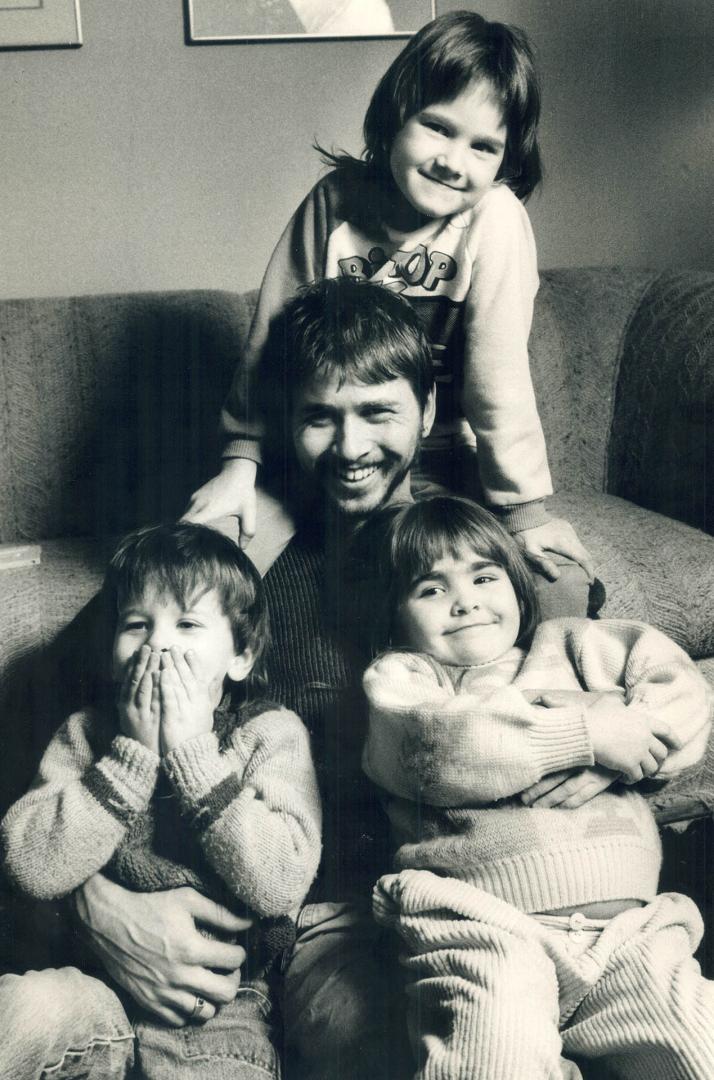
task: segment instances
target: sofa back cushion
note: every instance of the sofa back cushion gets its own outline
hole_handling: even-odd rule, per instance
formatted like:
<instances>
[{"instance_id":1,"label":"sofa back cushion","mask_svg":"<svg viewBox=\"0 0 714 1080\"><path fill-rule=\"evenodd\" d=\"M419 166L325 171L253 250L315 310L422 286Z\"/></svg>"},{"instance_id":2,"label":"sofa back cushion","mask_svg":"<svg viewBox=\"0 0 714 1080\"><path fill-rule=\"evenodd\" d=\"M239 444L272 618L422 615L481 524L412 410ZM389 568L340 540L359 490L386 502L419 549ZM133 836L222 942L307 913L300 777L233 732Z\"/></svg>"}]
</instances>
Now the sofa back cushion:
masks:
<instances>
[{"instance_id":1,"label":"sofa back cushion","mask_svg":"<svg viewBox=\"0 0 714 1080\"><path fill-rule=\"evenodd\" d=\"M6 301L0 304L1 373L3 382L3 419L0 423L0 541L12 541L116 533L142 522L178 515L191 491L216 468L218 415L237 357L238 344L247 332L252 304L243 296L213 290Z\"/></svg>"}]
</instances>

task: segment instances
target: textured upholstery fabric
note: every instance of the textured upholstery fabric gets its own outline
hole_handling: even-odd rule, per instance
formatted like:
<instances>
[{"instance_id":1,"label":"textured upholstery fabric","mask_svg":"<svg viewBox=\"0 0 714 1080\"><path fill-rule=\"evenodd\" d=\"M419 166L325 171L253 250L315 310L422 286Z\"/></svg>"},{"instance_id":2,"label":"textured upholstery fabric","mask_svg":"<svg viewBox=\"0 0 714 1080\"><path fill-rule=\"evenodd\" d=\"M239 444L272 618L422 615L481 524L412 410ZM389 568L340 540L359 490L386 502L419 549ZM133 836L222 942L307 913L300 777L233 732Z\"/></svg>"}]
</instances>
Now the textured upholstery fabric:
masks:
<instances>
[{"instance_id":1,"label":"textured upholstery fabric","mask_svg":"<svg viewBox=\"0 0 714 1080\"><path fill-rule=\"evenodd\" d=\"M0 386L0 542L119 532L141 521L176 513L187 493L213 468L217 455L216 434L218 413L237 357L237 343L245 336L251 312L243 297L225 292L195 292L0 301Z\"/></svg>"},{"instance_id":2,"label":"textured upholstery fabric","mask_svg":"<svg viewBox=\"0 0 714 1080\"><path fill-rule=\"evenodd\" d=\"M673 273L662 274L648 287L629 324L622 346L621 370L612 427L608 487L612 493L691 524L714 535L714 499L711 494L714 469L714 276L702 273Z\"/></svg>"}]
</instances>

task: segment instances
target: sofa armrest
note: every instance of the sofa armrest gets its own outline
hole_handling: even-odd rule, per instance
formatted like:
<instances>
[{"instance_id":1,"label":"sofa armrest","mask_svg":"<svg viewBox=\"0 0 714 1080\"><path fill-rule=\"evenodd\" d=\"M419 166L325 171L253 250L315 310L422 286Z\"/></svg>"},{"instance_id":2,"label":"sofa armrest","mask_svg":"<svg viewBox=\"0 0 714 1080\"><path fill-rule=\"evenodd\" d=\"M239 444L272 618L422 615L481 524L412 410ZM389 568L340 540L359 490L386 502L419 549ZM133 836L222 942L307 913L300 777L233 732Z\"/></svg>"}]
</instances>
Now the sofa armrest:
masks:
<instances>
[{"instance_id":1,"label":"sofa armrest","mask_svg":"<svg viewBox=\"0 0 714 1080\"><path fill-rule=\"evenodd\" d=\"M714 276L714 272L672 271L660 274L646 290L634 312L623 341L609 451L607 491L714 534Z\"/></svg>"}]
</instances>

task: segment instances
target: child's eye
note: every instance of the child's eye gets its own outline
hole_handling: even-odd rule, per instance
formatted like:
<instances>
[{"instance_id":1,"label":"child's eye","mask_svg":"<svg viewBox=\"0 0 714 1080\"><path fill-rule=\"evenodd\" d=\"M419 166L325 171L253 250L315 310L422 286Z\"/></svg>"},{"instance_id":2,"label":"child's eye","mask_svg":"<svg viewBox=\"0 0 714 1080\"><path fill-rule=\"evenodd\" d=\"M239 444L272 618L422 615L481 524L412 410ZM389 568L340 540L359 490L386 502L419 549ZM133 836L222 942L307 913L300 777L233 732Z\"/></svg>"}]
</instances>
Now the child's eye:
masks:
<instances>
[{"instance_id":1,"label":"child's eye","mask_svg":"<svg viewBox=\"0 0 714 1080\"><path fill-rule=\"evenodd\" d=\"M436 121L428 119L422 120L422 124L429 130L439 134L447 135L448 131L444 125Z\"/></svg>"},{"instance_id":2,"label":"child's eye","mask_svg":"<svg viewBox=\"0 0 714 1080\"><path fill-rule=\"evenodd\" d=\"M497 154L497 149L493 144L480 142L472 145L472 150L478 153L491 154Z\"/></svg>"},{"instance_id":3,"label":"child's eye","mask_svg":"<svg viewBox=\"0 0 714 1080\"><path fill-rule=\"evenodd\" d=\"M419 591L418 595L418 599L434 597L442 594L444 590L440 587L435 585L426 587Z\"/></svg>"},{"instance_id":4,"label":"child's eye","mask_svg":"<svg viewBox=\"0 0 714 1080\"><path fill-rule=\"evenodd\" d=\"M187 619L179 621L178 625L179 629L186 630L196 629L200 626L197 622L190 620Z\"/></svg>"},{"instance_id":5,"label":"child's eye","mask_svg":"<svg viewBox=\"0 0 714 1080\"><path fill-rule=\"evenodd\" d=\"M486 584L491 582L495 579L491 576L485 575L477 575L474 579L474 584Z\"/></svg>"},{"instance_id":6,"label":"child's eye","mask_svg":"<svg viewBox=\"0 0 714 1080\"><path fill-rule=\"evenodd\" d=\"M137 619L135 620L131 620L124 623L122 628L124 632L136 632L145 629L147 625L146 621Z\"/></svg>"}]
</instances>

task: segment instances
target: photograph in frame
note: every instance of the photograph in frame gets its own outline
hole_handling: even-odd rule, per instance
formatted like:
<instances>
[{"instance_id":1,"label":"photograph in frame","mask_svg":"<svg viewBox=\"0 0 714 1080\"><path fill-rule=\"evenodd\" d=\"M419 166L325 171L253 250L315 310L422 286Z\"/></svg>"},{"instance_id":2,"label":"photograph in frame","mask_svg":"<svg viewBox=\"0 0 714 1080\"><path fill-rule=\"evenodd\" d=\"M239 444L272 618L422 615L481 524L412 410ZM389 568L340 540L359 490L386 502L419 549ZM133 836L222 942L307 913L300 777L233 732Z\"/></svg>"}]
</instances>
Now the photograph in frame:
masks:
<instances>
[{"instance_id":1,"label":"photograph in frame","mask_svg":"<svg viewBox=\"0 0 714 1080\"><path fill-rule=\"evenodd\" d=\"M51 48L75 48L82 45L82 35L79 0L1 0L0 5L0 49Z\"/></svg>"},{"instance_id":2,"label":"photograph in frame","mask_svg":"<svg viewBox=\"0 0 714 1080\"><path fill-rule=\"evenodd\" d=\"M399 37L408 37L436 15L436 0L187 0L187 39L189 43L223 43L280 40Z\"/></svg>"}]
</instances>

